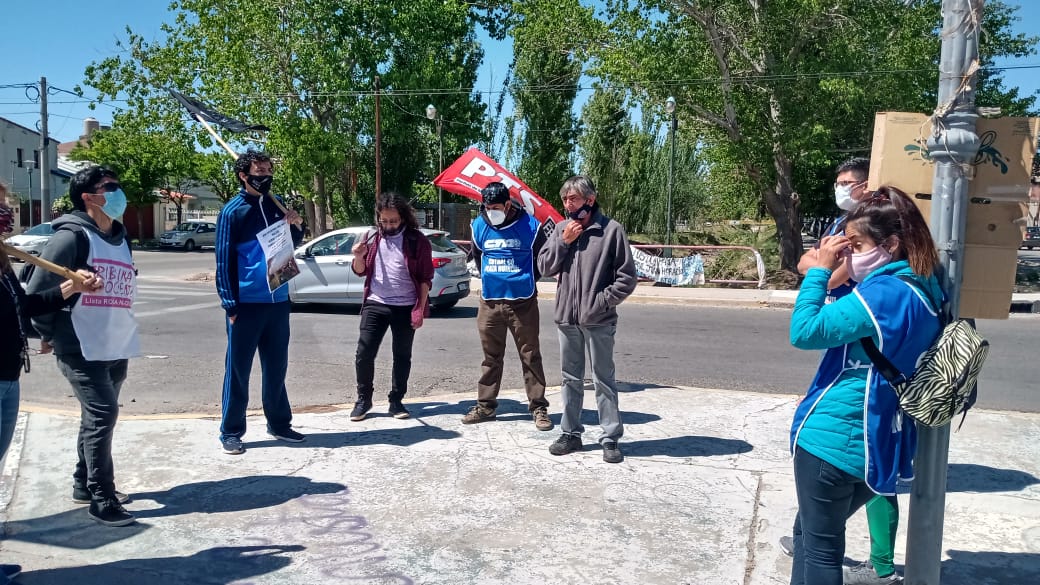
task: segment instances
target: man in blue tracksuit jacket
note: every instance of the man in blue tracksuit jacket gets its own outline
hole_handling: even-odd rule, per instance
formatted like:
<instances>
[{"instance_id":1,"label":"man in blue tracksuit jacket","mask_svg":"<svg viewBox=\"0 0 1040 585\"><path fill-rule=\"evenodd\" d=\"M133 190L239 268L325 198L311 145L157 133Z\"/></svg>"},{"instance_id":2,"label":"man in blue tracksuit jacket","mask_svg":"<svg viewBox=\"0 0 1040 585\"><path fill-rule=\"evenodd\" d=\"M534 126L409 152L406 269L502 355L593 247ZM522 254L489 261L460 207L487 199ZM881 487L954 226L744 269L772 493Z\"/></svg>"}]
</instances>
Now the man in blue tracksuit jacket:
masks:
<instances>
[{"instance_id":1,"label":"man in blue tracksuit jacket","mask_svg":"<svg viewBox=\"0 0 1040 585\"><path fill-rule=\"evenodd\" d=\"M294 247L302 241L301 218L291 209L284 215L268 196L272 181L272 164L268 154L250 150L237 159L234 169L243 189L221 209L217 222L216 251L216 285L226 316L228 341L222 397L222 419L219 438L226 454L240 454L245 451L241 438L246 430L246 412L249 396L249 380L254 355L258 350L262 368L262 402L268 433L277 439L292 442L304 441L304 436L291 428L292 415L285 385L288 357L290 304L288 300L288 287L283 285L272 292L269 289L266 258L256 235L278 221L289 221Z\"/></svg>"}]
</instances>

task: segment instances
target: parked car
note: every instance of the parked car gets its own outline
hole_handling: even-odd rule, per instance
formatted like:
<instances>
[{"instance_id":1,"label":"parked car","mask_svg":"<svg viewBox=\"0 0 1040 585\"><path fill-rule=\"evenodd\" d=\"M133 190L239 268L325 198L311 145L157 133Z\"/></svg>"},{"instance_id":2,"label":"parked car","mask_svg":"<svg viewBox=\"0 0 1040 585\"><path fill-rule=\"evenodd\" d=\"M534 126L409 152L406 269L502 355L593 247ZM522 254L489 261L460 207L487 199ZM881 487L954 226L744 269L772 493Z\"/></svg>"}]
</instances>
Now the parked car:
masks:
<instances>
[{"instance_id":1,"label":"parked car","mask_svg":"<svg viewBox=\"0 0 1040 585\"><path fill-rule=\"evenodd\" d=\"M1026 227L1026 232L1022 247L1031 250L1035 247L1040 247L1040 226Z\"/></svg>"},{"instance_id":2,"label":"parked car","mask_svg":"<svg viewBox=\"0 0 1040 585\"><path fill-rule=\"evenodd\" d=\"M30 228L21 234L7 238L4 242L15 248L34 256L39 256L45 246L54 232L49 221L37 225Z\"/></svg>"},{"instance_id":3,"label":"parked car","mask_svg":"<svg viewBox=\"0 0 1040 585\"><path fill-rule=\"evenodd\" d=\"M212 222L199 220L189 220L179 224L172 230L163 232L160 237L160 247L180 247L187 251L191 251L206 246L211 247L215 246L216 224Z\"/></svg>"},{"instance_id":4,"label":"parked car","mask_svg":"<svg viewBox=\"0 0 1040 585\"><path fill-rule=\"evenodd\" d=\"M364 278L356 275L351 268L353 257L351 251L358 238L374 228L361 226L344 228L327 233L297 248L295 254L301 273L289 281L289 298L292 303L300 304L309 303L360 305L363 300ZM470 294L470 277L466 264L466 255L448 237L447 232L428 229L420 229L431 243L434 268L433 284L428 297L433 308L449 308Z\"/></svg>"}]
</instances>

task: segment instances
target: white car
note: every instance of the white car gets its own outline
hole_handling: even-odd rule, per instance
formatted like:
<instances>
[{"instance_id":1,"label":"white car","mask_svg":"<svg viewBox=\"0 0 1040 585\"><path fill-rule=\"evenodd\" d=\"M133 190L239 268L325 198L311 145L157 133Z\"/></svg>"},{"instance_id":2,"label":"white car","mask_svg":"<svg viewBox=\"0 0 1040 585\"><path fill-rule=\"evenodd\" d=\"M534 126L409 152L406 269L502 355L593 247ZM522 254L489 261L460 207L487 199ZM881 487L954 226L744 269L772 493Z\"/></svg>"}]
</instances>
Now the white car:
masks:
<instances>
[{"instance_id":1,"label":"white car","mask_svg":"<svg viewBox=\"0 0 1040 585\"><path fill-rule=\"evenodd\" d=\"M358 238L374 229L370 227L361 226L338 229L322 235L296 249L295 256L301 272L289 281L289 298L292 303L299 304L309 303L359 305L363 302L364 278L357 276L350 267L354 257L351 251ZM470 274L467 269L466 256L448 237L447 232L428 229L420 229L431 243L434 268L433 286L429 294L431 308L450 308L469 295Z\"/></svg>"},{"instance_id":2,"label":"white car","mask_svg":"<svg viewBox=\"0 0 1040 585\"><path fill-rule=\"evenodd\" d=\"M4 242L15 248L34 256L39 256L45 246L54 232L49 221L32 227L21 234L7 238Z\"/></svg>"},{"instance_id":3,"label":"white car","mask_svg":"<svg viewBox=\"0 0 1040 585\"><path fill-rule=\"evenodd\" d=\"M214 247L216 240L216 223L198 220L189 220L178 225L172 230L163 232L160 237L160 247L177 247L182 248L186 251L191 251L205 246Z\"/></svg>"}]
</instances>

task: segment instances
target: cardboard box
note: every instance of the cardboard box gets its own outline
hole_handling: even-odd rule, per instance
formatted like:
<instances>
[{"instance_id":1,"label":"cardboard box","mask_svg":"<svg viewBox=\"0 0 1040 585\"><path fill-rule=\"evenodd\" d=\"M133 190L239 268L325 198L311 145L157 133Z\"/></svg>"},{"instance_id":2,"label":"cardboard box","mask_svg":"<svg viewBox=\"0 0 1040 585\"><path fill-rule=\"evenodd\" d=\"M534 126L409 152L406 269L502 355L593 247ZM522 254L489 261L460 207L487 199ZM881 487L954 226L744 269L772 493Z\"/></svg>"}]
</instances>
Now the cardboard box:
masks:
<instances>
[{"instance_id":1,"label":"cardboard box","mask_svg":"<svg viewBox=\"0 0 1040 585\"><path fill-rule=\"evenodd\" d=\"M991 202L982 198L968 203L966 232L963 237L966 245L977 245L1003 247L1017 250L1022 244L1024 237L1024 229L1027 222L1028 207L1026 202L1019 203ZM930 226L931 204L931 196L927 194L916 194L911 197Z\"/></svg>"},{"instance_id":2,"label":"cardboard box","mask_svg":"<svg viewBox=\"0 0 1040 585\"><path fill-rule=\"evenodd\" d=\"M960 290L959 315L965 318L988 319L1008 319L1017 267L1017 249L976 245L966 245L964 256L964 278Z\"/></svg>"},{"instance_id":3,"label":"cardboard box","mask_svg":"<svg viewBox=\"0 0 1040 585\"><path fill-rule=\"evenodd\" d=\"M1028 198L1033 159L1040 133L1040 118L978 118L975 129L980 139L980 148L973 162L969 180L969 197L986 198L992 201L1021 202ZM929 154L926 144L932 130L929 116L917 113L881 112L876 114L871 155L871 167L867 187L872 190L883 184L893 185L910 194L931 193L934 176L934 163Z\"/></svg>"},{"instance_id":4,"label":"cardboard box","mask_svg":"<svg viewBox=\"0 0 1040 585\"><path fill-rule=\"evenodd\" d=\"M1023 241L1033 159L1040 130L1040 118L979 118L976 131L980 138L980 148L969 173L969 186L963 276L960 292L959 316L983 319L1007 319L1017 270L1017 250ZM934 163L928 153L927 140L931 133L931 123L927 115L915 113L884 112L876 114L868 190L886 184L898 187L912 197L926 219L930 223L931 199L934 177Z\"/></svg>"}]
</instances>

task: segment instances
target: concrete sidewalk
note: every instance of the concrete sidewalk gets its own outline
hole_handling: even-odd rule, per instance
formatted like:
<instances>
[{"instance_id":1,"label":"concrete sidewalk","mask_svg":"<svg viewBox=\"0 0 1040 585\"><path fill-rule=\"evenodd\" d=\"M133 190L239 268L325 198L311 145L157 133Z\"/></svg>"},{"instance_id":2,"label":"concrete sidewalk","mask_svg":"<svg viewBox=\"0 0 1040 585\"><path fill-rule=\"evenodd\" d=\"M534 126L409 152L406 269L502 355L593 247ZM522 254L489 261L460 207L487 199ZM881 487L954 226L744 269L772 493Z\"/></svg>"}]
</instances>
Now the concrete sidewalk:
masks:
<instances>
[{"instance_id":1,"label":"concrete sidewalk","mask_svg":"<svg viewBox=\"0 0 1040 585\"><path fill-rule=\"evenodd\" d=\"M263 418L250 417L244 456L227 456L219 448L216 419L180 418L123 419L115 435L117 486L134 497L128 507L140 521L124 529L99 526L69 500L78 416L23 412L3 483L11 486L0 559L24 564L23 585L399 583L460 584L780 584L788 582L790 563L775 544L789 530L796 510L786 436L797 397L690 388L627 386L620 400L626 429L623 464L603 463L592 411L587 410L586 450L560 458L546 451L559 432L539 432L532 425L521 393L504 393L498 421L465 427L460 420L475 398L469 394L408 402L414 419L393 420L379 404L372 419L350 423L346 408L296 416L295 425L309 439L298 445L277 442L263 433ZM972 411L961 431L953 435L944 545L943 585L1034 584L1040 574L1040 415ZM862 513L849 522L848 557L865 560L869 547ZM904 550L906 504L904 496L898 551ZM552 419L559 422L559 395L550 394ZM590 389L585 407L595 405Z\"/></svg>"}]
</instances>

